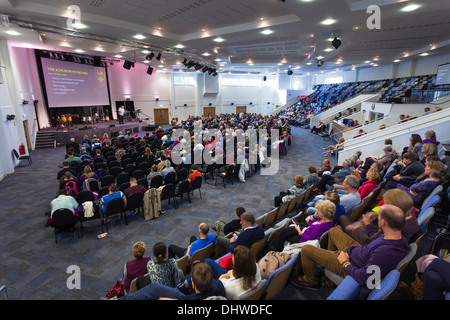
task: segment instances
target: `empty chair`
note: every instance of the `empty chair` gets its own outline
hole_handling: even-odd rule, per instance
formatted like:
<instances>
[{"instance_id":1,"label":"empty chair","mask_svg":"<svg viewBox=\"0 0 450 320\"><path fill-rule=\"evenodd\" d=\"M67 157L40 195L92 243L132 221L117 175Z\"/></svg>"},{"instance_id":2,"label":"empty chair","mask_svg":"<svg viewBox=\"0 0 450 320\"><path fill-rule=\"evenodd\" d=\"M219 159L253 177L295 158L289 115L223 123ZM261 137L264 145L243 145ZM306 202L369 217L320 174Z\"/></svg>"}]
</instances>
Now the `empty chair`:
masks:
<instances>
[{"instance_id":1,"label":"empty chair","mask_svg":"<svg viewBox=\"0 0 450 320\"><path fill-rule=\"evenodd\" d=\"M136 169L135 165L133 164L128 164L128 165L124 167L124 171L128 173L129 175L133 175L132 174Z\"/></svg>"},{"instance_id":2,"label":"empty chair","mask_svg":"<svg viewBox=\"0 0 450 320\"><path fill-rule=\"evenodd\" d=\"M19 161L19 165L17 166L20 166L23 160L27 160L30 166L32 164L32 160L30 155L18 155L20 154L16 151L18 150L13 149L12 152L13 156Z\"/></svg>"},{"instance_id":3,"label":"empty chair","mask_svg":"<svg viewBox=\"0 0 450 320\"><path fill-rule=\"evenodd\" d=\"M118 175L122 173L122 171L121 167L117 166L116 166L109 168L109 174L114 177L114 179L118 177Z\"/></svg>"},{"instance_id":4,"label":"empty chair","mask_svg":"<svg viewBox=\"0 0 450 320\"><path fill-rule=\"evenodd\" d=\"M151 179L150 185L150 188L158 188L163 185L163 177L160 175L156 176Z\"/></svg>"},{"instance_id":5,"label":"empty chair","mask_svg":"<svg viewBox=\"0 0 450 320\"><path fill-rule=\"evenodd\" d=\"M52 221L51 225L54 229L55 243L57 243L58 239L58 233L65 231L70 231L72 228L76 230L79 239L81 236L79 229L77 225L78 220L71 210L67 209L58 209L53 212L52 217Z\"/></svg>"},{"instance_id":6,"label":"empty chair","mask_svg":"<svg viewBox=\"0 0 450 320\"><path fill-rule=\"evenodd\" d=\"M146 162L141 162L137 167L145 173L147 173L147 172L150 168L150 166L151 168L150 163Z\"/></svg>"},{"instance_id":7,"label":"empty chair","mask_svg":"<svg viewBox=\"0 0 450 320\"><path fill-rule=\"evenodd\" d=\"M233 175L234 167L233 165L229 165L226 170L225 172L217 172L216 175L215 185L217 185L217 182L219 178L222 179L223 185L225 189L226 186L226 180L231 181L232 185L233 183Z\"/></svg>"},{"instance_id":8,"label":"empty chair","mask_svg":"<svg viewBox=\"0 0 450 320\"><path fill-rule=\"evenodd\" d=\"M164 178L164 184L167 185L167 184L171 184L175 185L176 183L176 173L174 172L169 172L169 174L168 172Z\"/></svg>"},{"instance_id":9,"label":"empty chair","mask_svg":"<svg viewBox=\"0 0 450 320\"><path fill-rule=\"evenodd\" d=\"M125 183L121 183L123 184L119 186L119 190L123 192L130 187L131 183L130 185L130 182L123 182Z\"/></svg>"},{"instance_id":10,"label":"empty chair","mask_svg":"<svg viewBox=\"0 0 450 320\"><path fill-rule=\"evenodd\" d=\"M183 199L183 195L186 194L188 199L189 203L191 203L190 190L189 182L188 180L184 180L179 184L176 192L176 196L179 197L181 198L179 199Z\"/></svg>"},{"instance_id":11,"label":"empty chair","mask_svg":"<svg viewBox=\"0 0 450 320\"><path fill-rule=\"evenodd\" d=\"M132 172L131 176L135 177L137 181L138 180L144 178L145 174L144 173L141 169L137 169L133 172Z\"/></svg>"},{"instance_id":12,"label":"empty chair","mask_svg":"<svg viewBox=\"0 0 450 320\"><path fill-rule=\"evenodd\" d=\"M200 198L202 198L201 190L202 182L202 178L203 177L199 176L195 178L194 178L190 187L190 189L193 196L194 190L198 190L199 192Z\"/></svg>"},{"instance_id":13,"label":"empty chair","mask_svg":"<svg viewBox=\"0 0 450 320\"><path fill-rule=\"evenodd\" d=\"M127 224L126 217L124 214L125 210L126 210L124 201L120 198L116 198L109 201L106 207L107 208L106 212L102 212L102 234L104 231L104 226L106 226L106 230L108 231L108 221L109 217L116 215L120 215L121 220L125 220L125 224Z\"/></svg>"},{"instance_id":14,"label":"empty chair","mask_svg":"<svg viewBox=\"0 0 450 320\"><path fill-rule=\"evenodd\" d=\"M149 189L149 187L148 180L146 178L142 178L137 181L138 185L142 185L143 186L147 189Z\"/></svg>"},{"instance_id":15,"label":"empty chair","mask_svg":"<svg viewBox=\"0 0 450 320\"><path fill-rule=\"evenodd\" d=\"M124 169L127 166L131 164L133 164L133 160L130 158L122 158L121 163L121 165Z\"/></svg>"},{"instance_id":16,"label":"empty chair","mask_svg":"<svg viewBox=\"0 0 450 320\"><path fill-rule=\"evenodd\" d=\"M100 180L101 187L103 188L104 187L109 187L113 182L114 184L115 179L112 175L108 175L104 177Z\"/></svg>"},{"instance_id":17,"label":"empty chair","mask_svg":"<svg viewBox=\"0 0 450 320\"><path fill-rule=\"evenodd\" d=\"M124 172L120 173L117 177L117 182L116 182L118 186L121 186L123 183L131 181L130 180L130 176L127 172Z\"/></svg>"},{"instance_id":18,"label":"empty chair","mask_svg":"<svg viewBox=\"0 0 450 320\"><path fill-rule=\"evenodd\" d=\"M131 211L138 210L140 213L141 211L144 203L143 196L141 193L135 193L128 197L127 198L127 202L126 211Z\"/></svg>"},{"instance_id":19,"label":"empty chair","mask_svg":"<svg viewBox=\"0 0 450 320\"><path fill-rule=\"evenodd\" d=\"M108 162L108 168L110 168L110 169L114 167L121 167L121 166L120 162L116 160L111 160L113 161Z\"/></svg>"},{"instance_id":20,"label":"empty chair","mask_svg":"<svg viewBox=\"0 0 450 320\"><path fill-rule=\"evenodd\" d=\"M175 193L175 186L172 184L166 184L162 190L161 193L161 202L168 199L169 205L172 198L173 199L175 208L177 208L177 203ZM154 179L153 177L152 181L153 183L153 179Z\"/></svg>"},{"instance_id":21,"label":"empty chair","mask_svg":"<svg viewBox=\"0 0 450 320\"><path fill-rule=\"evenodd\" d=\"M188 179L189 173L189 171L185 168L183 168L179 170L178 171L176 174L176 180L177 184L187 179Z\"/></svg>"}]
</instances>

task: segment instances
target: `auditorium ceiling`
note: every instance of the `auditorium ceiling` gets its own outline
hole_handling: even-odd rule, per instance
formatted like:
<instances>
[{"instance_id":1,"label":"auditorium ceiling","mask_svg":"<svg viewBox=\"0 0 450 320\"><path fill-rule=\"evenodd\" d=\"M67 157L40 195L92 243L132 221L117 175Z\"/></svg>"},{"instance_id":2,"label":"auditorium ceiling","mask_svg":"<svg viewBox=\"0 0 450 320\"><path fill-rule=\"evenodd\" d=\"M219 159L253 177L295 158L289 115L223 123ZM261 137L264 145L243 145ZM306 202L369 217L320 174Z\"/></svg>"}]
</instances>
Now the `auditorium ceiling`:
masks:
<instances>
[{"instance_id":1,"label":"auditorium ceiling","mask_svg":"<svg viewBox=\"0 0 450 320\"><path fill-rule=\"evenodd\" d=\"M141 0L42 0L38 1L0 0L0 38L7 38L13 45L82 55L99 56L111 59L128 60L170 70L190 70L183 63L190 59L216 69L221 72L268 74L281 73L291 70L297 75L380 65L410 59L419 59L423 56L450 52L450 1L366 0ZM331 42L335 38L341 41L340 46L334 49ZM161 60L156 60L157 54L161 52ZM320 59L324 64L317 66ZM152 58L148 56L152 53L156 55Z\"/></svg>"}]
</instances>

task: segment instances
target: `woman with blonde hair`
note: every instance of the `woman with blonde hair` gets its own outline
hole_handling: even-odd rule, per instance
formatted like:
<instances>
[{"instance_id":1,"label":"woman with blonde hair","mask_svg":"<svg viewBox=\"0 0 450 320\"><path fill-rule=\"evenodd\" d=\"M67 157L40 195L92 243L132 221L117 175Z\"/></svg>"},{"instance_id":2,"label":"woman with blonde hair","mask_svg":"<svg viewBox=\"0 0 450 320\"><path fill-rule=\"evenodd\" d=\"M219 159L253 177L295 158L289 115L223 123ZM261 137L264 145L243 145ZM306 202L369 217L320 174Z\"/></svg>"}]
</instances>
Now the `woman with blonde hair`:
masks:
<instances>
[{"instance_id":1,"label":"woman with blonde hair","mask_svg":"<svg viewBox=\"0 0 450 320\"><path fill-rule=\"evenodd\" d=\"M291 243L291 244L304 242L317 239L324 233L334 226L333 218L335 214L336 208L335 204L328 200L318 200L315 206L316 211L312 217L312 219L308 219L308 226L302 229L299 224L295 223L293 226L282 229L278 235L268 244L271 250L280 252L283 251L285 242Z\"/></svg>"},{"instance_id":2,"label":"woman with blonde hair","mask_svg":"<svg viewBox=\"0 0 450 320\"><path fill-rule=\"evenodd\" d=\"M397 188L402 190L406 192L413 200L415 206L420 208L423 202L437 186L441 183L441 179L445 174L445 165L441 161L436 159L436 157L432 157L434 158L430 158L426 161L425 172L421 177L417 178L416 182L409 188L399 184Z\"/></svg>"},{"instance_id":3,"label":"woman with blonde hair","mask_svg":"<svg viewBox=\"0 0 450 320\"><path fill-rule=\"evenodd\" d=\"M421 152L424 156L420 161L424 166L428 157L438 157L438 147L436 144L432 143L424 143L422 147Z\"/></svg>"}]
</instances>

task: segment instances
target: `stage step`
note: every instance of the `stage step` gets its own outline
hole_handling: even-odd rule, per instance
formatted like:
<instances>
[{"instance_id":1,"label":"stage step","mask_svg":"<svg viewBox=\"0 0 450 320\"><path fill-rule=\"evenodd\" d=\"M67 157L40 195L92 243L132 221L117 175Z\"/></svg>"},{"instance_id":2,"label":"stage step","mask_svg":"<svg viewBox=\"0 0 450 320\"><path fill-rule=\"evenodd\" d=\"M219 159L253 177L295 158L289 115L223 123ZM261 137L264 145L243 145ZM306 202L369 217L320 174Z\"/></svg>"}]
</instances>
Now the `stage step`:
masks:
<instances>
[{"instance_id":1,"label":"stage step","mask_svg":"<svg viewBox=\"0 0 450 320\"><path fill-rule=\"evenodd\" d=\"M55 134L50 132L44 132L40 131L37 133L35 149L50 148L55 148L56 146Z\"/></svg>"}]
</instances>

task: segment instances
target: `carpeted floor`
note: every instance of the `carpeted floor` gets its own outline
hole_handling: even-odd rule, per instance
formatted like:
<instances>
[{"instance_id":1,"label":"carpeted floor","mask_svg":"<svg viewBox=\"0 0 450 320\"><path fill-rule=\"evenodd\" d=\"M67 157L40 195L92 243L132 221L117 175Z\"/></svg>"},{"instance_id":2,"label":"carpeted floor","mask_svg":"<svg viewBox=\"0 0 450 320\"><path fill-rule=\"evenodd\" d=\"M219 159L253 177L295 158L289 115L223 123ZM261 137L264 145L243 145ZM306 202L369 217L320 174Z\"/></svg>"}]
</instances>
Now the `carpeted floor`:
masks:
<instances>
[{"instance_id":1,"label":"carpeted floor","mask_svg":"<svg viewBox=\"0 0 450 320\"><path fill-rule=\"evenodd\" d=\"M224 188L220 183L215 187L211 179L202 185L202 200L196 191L191 204L185 200L179 203L178 210L164 202L163 208L166 212L157 219L146 221L140 216L133 216L126 226L118 218L111 220L108 237L100 239L96 236L101 233L101 224L98 220L85 223L82 232L82 238L78 239L75 233L64 233L59 241L55 243L53 229L44 226L50 202L55 197L57 189L56 174L64 158L65 148L47 149L39 149L31 152L33 163L30 167L25 163L12 174L0 182L0 230L1 234L0 251L0 286L6 284L10 300L97 300L107 292L122 275L124 263L132 259L131 248L136 241L145 241L147 245L147 255L151 255L151 248L156 242L163 241L167 245L174 244L188 247L190 235L197 235L198 226L202 221L211 224L218 220L228 221L234 218L236 207L241 206L258 216L270 210L273 205L273 199L281 190L293 184L292 178L296 175L306 175L308 166L313 165L320 166L322 147L328 146L330 142L310 133L309 130L293 127L293 144L286 155L281 158L280 168L277 174L273 176L254 175L244 183L237 182ZM301 290L289 284L276 299L293 300L324 299L331 291L327 287L317 291ZM70 290L67 286L68 279L71 275L67 269L72 266L79 266L81 273L81 289ZM434 235L427 235L426 239L432 239Z\"/></svg>"}]
</instances>

